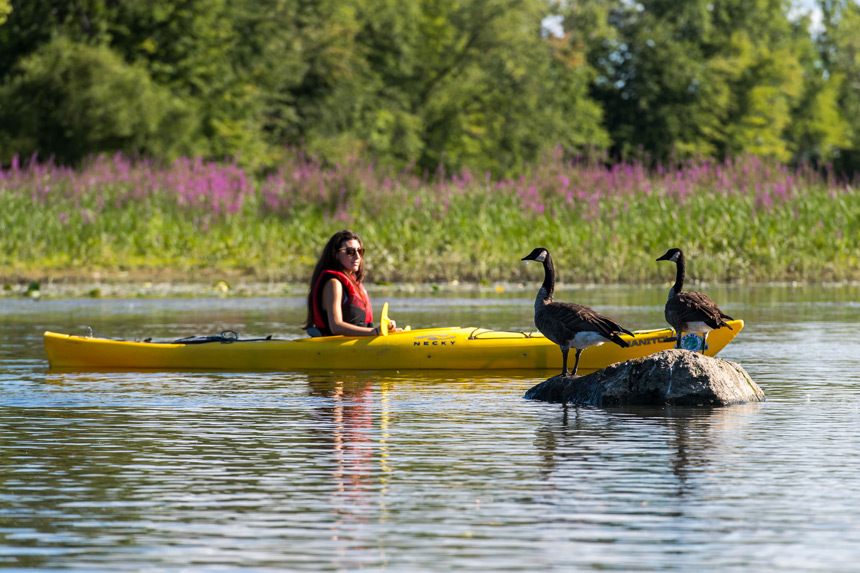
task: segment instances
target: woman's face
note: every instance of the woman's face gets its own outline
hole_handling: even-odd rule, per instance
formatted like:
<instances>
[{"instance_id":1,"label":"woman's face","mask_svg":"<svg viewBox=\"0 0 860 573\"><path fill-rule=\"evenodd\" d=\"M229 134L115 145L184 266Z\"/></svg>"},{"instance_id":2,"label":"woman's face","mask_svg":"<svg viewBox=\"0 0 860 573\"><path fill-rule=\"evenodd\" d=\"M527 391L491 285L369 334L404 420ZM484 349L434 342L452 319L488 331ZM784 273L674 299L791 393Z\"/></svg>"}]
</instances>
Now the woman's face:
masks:
<instances>
[{"instance_id":1,"label":"woman's face","mask_svg":"<svg viewBox=\"0 0 860 573\"><path fill-rule=\"evenodd\" d=\"M346 272L354 274L359 270L363 255L363 249L358 240L353 239L343 243L337 253L337 258L340 263Z\"/></svg>"}]
</instances>

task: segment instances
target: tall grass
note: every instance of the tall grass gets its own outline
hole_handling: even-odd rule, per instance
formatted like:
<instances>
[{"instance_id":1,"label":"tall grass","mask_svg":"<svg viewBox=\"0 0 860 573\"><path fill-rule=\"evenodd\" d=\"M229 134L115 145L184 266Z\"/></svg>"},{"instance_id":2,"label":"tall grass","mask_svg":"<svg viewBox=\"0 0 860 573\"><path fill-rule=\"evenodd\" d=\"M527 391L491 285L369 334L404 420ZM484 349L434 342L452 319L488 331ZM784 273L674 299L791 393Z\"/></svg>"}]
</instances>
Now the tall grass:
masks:
<instances>
[{"instance_id":1,"label":"tall grass","mask_svg":"<svg viewBox=\"0 0 860 573\"><path fill-rule=\"evenodd\" d=\"M260 279L305 281L327 236L346 226L360 232L368 248L368 274L375 281L521 281L527 274L519 259L537 245L551 249L562 281L573 282L632 282L666 280L666 269L653 261L669 247L680 246L688 254L690 278L703 280L802 281L860 279L860 199L857 178L846 179L808 165L791 168L752 156L723 162L693 161L650 169L636 161L606 167L600 158L549 156L522 178L498 180L472 172L416 174L382 169L359 157L340 165L324 165L297 152L277 172L255 177L233 164L186 159L164 167L123 156L97 157L76 171L34 158L0 169L0 275L36 278L70 273L174 270L192 279L208 271L237 270Z\"/></svg>"}]
</instances>

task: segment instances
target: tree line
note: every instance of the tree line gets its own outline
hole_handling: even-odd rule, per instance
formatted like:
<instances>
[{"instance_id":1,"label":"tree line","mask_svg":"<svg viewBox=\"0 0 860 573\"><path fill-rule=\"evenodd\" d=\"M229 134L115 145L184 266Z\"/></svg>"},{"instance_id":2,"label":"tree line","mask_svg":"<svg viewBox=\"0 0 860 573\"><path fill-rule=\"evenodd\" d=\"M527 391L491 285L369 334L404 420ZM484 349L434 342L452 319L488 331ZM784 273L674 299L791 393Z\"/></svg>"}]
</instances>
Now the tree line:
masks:
<instances>
[{"instance_id":1,"label":"tree line","mask_svg":"<svg viewBox=\"0 0 860 573\"><path fill-rule=\"evenodd\" d=\"M72 166L95 154L120 152L165 161L181 156L234 159L259 169L276 166L285 150L298 150L334 163L355 155L371 157L381 166L429 173L466 168L505 177L521 172L551 150L600 150L615 158L640 158L652 162L759 155L787 163L816 162L850 174L860 169L860 11L856 0L820 0L821 24L811 30L809 17L795 14L786 0L389 0L0 0L0 162L8 165L15 155L49 157Z\"/></svg>"}]
</instances>

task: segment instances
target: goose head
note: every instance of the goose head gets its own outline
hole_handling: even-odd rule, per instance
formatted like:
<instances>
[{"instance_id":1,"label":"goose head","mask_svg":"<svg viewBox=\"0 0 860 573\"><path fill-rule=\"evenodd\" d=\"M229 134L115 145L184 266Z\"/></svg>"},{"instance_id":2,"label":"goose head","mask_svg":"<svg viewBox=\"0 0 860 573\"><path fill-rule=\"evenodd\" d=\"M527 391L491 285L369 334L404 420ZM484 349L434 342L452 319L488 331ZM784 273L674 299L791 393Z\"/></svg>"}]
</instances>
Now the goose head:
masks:
<instances>
[{"instance_id":1,"label":"goose head","mask_svg":"<svg viewBox=\"0 0 860 573\"><path fill-rule=\"evenodd\" d=\"M685 260L683 252L678 248L671 248L662 256L655 260L662 261L664 260L676 263L676 280L669 292L668 299L671 300L674 296L682 291L683 287L685 271Z\"/></svg>"},{"instance_id":2,"label":"goose head","mask_svg":"<svg viewBox=\"0 0 860 573\"><path fill-rule=\"evenodd\" d=\"M534 261L543 263L549 255L548 250L542 247L538 247L533 250L530 254L520 260L527 261Z\"/></svg>"},{"instance_id":3,"label":"goose head","mask_svg":"<svg viewBox=\"0 0 860 573\"><path fill-rule=\"evenodd\" d=\"M677 263L679 259L683 256L681 249L677 248L670 248L665 254L655 260L657 261L661 261L665 260Z\"/></svg>"}]
</instances>

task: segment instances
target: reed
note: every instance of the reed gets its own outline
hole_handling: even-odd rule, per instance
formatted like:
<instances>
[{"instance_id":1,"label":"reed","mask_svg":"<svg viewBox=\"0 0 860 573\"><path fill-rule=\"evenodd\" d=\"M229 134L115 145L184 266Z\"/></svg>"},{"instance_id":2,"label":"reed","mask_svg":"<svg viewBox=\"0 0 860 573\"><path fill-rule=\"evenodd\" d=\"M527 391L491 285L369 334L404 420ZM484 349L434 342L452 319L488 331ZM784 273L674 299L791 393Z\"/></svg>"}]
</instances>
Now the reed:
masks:
<instances>
[{"instance_id":1,"label":"reed","mask_svg":"<svg viewBox=\"0 0 860 573\"><path fill-rule=\"evenodd\" d=\"M691 258L690 280L725 281L831 281L860 279L860 205L857 176L850 180L807 164L792 168L752 156L721 162L703 160L650 168L635 160L606 167L600 157L551 155L520 178L498 180L484 174L392 172L359 157L339 165L324 165L300 153L291 153L278 171L264 175L248 174L239 165L186 158L168 166L120 155L97 157L75 170L33 158L0 169L0 273L7 278L131 271L139 275L168 269L191 280L210 272L238 271L260 279L305 282L321 246L334 230L349 227L360 233L367 244L369 276L379 282L518 281L527 277L519 259L537 245L548 246L557 257L561 281L619 283L665 281L665 271L653 260L671 246L681 246Z\"/></svg>"}]
</instances>

